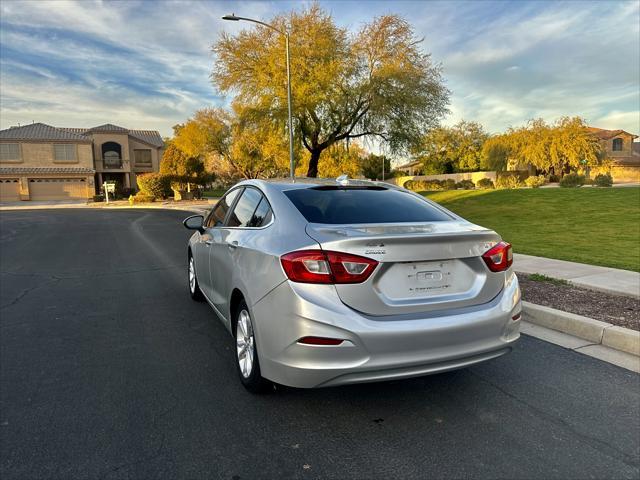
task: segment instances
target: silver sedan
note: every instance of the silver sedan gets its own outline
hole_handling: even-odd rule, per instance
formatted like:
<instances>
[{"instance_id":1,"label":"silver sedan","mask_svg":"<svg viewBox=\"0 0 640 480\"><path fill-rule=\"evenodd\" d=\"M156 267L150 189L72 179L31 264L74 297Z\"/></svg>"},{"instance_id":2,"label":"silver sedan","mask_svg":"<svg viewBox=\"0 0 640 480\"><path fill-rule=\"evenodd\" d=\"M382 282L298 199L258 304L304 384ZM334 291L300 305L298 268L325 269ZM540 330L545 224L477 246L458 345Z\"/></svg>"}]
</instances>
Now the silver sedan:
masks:
<instances>
[{"instance_id":1,"label":"silver sedan","mask_svg":"<svg viewBox=\"0 0 640 480\"><path fill-rule=\"evenodd\" d=\"M252 392L263 391L271 382L297 387L319 387L413 377L466 367L507 354L519 337L521 298L518 281L512 269L512 249L497 233L469 222L421 196L385 183L341 180L329 181L279 182L248 180L233 186L206 217L197 214L186 219L183 225L195 231L188 244L188 286L193 299L207 301L236 341L236 363L241 383Z\"/></svg>"}]
</instances>

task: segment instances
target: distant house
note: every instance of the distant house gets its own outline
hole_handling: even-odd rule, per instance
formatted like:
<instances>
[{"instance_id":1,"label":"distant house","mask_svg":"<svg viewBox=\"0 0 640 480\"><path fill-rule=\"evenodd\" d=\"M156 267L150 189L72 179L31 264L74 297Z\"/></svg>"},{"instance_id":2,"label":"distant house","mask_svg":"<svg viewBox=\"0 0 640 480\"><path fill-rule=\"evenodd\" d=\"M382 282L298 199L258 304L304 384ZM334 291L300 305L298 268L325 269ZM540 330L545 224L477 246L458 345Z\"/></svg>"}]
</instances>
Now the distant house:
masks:
<instances>
[{"instance_id":1,"label":"distant house","mask_svg":"<svg viewBox=\"0 0 640 480\"><path fill-rule=\"evenodd\" d=\"M97 192L104 181L114 181L122 188L136 188L136 175L143 173L158 171L164 145L158 131L140 130L130 130L111 124L90 128L71 128L55 127L40 123L34 123L29 125L14 127L0 131L0 201L84 199L90 198Z\"/></svg>"},{"instance_id":2,"label":"distant house","mask_svg":"<svg viewBox=\"0 0 640 480\"><path fill-rule=\"evenodd\" d=\"M411 176L416 175L420 175L422 168L422 162L416 160L399 166L395 168L395 170L403 173L406 175Z\"/></svg>"},{"instance_id":3,"label":"distant house","mask_svg":"<svg viewBox=\"0 0 640 480\"><path fill-rule=\"evenodd\" d=\"M627 132L623 130L609 130L592 127L588 127L589 132L598 138L605 153L606 159L611 161L616 166L640 166L640 155L638 152L638 144L633 141L639 136Z\"/></svg>"}]
</instances>

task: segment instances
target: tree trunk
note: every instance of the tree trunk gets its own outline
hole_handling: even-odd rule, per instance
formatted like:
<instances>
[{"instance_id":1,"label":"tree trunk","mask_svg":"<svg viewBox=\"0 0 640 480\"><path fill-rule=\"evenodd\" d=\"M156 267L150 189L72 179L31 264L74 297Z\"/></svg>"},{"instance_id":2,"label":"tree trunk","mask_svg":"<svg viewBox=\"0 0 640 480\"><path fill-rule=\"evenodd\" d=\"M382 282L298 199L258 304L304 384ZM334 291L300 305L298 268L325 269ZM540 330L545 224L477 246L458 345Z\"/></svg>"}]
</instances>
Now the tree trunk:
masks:
<instances>
[{"instance_id":1,"label":"tree trunk","mask_svg":"<svg viewBox=\"0 0 640 480\"><path fill-rule=\"evenodd\" d=\"M308 168L307 177L313 178L317 177L318 173L318 164L319 160L322 150L318 149L311 150L311 155Z\"/></svg>"}]
</instances>

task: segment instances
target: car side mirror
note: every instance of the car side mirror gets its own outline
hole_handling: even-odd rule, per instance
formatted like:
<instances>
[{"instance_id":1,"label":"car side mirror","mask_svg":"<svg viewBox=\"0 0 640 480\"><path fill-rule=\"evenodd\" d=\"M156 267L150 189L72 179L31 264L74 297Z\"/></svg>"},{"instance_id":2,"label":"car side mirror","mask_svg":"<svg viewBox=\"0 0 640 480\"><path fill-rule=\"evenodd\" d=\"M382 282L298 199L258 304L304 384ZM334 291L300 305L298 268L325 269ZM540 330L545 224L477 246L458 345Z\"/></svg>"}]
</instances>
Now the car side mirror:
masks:
<instances>
[{"instance_id":1,"label":"car side mirror","mask_svg":"<svg viewBox=\"0 0 640 480\"><path fill-rule=\"evenodd\" d=\"M183 221L183 225L188 229L192 230L196 230L202 233L204 229L203 225L204 219L203 215L195 215L188 217Z\"/></svg>"}]
</instances>

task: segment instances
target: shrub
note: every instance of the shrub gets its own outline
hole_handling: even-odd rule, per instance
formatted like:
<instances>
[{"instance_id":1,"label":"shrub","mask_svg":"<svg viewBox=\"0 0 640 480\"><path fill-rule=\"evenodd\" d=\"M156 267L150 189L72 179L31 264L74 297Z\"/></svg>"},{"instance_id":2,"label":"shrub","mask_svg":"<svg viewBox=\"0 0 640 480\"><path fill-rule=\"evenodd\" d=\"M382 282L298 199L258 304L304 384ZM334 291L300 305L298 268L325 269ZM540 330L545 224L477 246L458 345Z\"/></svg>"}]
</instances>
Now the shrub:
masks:
<instances>
[{"instance_id":1,"label":"shrub","mask_svg":"<svg viewBox=\"0 0 640 480\"><path fill-rule=\"evenodd\" d=\"M473 181L466 179L462 180L456 184L456 187L460 189L466 190L470 190L475 188L475 185Z\"/></svg>"},{"instance_id":2,"label":"shrub","mask_svg":"<svg viewBox=\"0 0 640 480\"><path fill-rule=\"evenodd\" d=\"M156 198L165 198L171 195L171 177L167 175L156 173L149 173L137 176L137 182L140 189L140 193Z\"/></svg>"},{"instance_id":3,"label":"shrub","mask_svg":"<svg viewBox=\"0 0 640 480\"><path fill-rule=\"evenodd\" d=\"M143 203L154 202L156 198L152 195L145 193L141 191L136 194L133 198L133 202L136 203Z\"/></svg>"},{"instance_id":4,"label":"shrub","mask_svg":"<svg viewBox=\"0 0 640 480\"><path fill-rule=\"evenodd\" d=\"M545 176L541 175L537 175L539 176L532 176L528 177L525 181L525 185L531 188L538 188L546 184L546 180Z\"/></svg>"},{"instance_id":5,"label":"shrub","mask_svg":"<svg viewBox=\"0 0 640 480\"><path fill-rule=\"evenodd\" d=\"M445 189L444 182L437 180L411 180L405 183L405 187L411 190L416 191L428 191L441 190Z\"/></svg>"},{"instance_id":6,"label":"shrub","mask_svg":"<svg viewBox=\"0 0 640 480\"><path fill-rule=\"evenodd\" d=\"M489 178L481 178L476 184L477 187L481 189L494 189L495 187L494 182Z\"/></svg>"},{"instance_id":7,"label":"shrub","mask_svg":"<svg viewBox=\"0 0 640 480\"><path fill-rule=\"evenodd\" d=\"M448 190L452 190L457 188L457 184L456 184L455 180L451 179L446 179L442 181L441 182L443 189Z\"/></svg>"},{"instance_id":8,"label":"shrub","mask_svg":"<svg viewBox=\"0 0 640 480\"><path fill-rule=\"evenodd\" d=\"M551 183L555 183L559 182L560 178L558 175L554 174L550 174L548 178L548 182Z\"/></svg>"},{"instance_id":9,"label":"shrub","mask_svg":"<svg viewBox=\"0 0 640 480\"><path fill-rule=\"evenodd\" d=\"M499 189L512 189L519 188L522 184L517 176L513 175L508 175L504 176L501 176L496 179L495 187Z\"/></svg>"},{"instance_id":10,"label":"shrub","mask_svg":"<svg viewBox=\"0 0 640 480\"><path fill-rule=\"evenodd\" d=\"M612 187L613 181L613 179L610 173L605 173L607 174L598 174L594 179L594 185L598 186L599 187Z\"/></svg>"},{"instance_id":11,"label":"shrub","mask_svg":"<svg viewBox=\"0 0 640 480\"><path fill-rule=\"evenodd\" d=\"M560 181L560 186L567 188L573 188L582 186L585 182L585 177L576 173L569 173L571 174L564 175Z\"/></svg>"},{"instance_id":12,"label":"shrub","mask_svg":"<svg viewBox=\"0 0 640 480\"><path fill-rule=\"evenodd\" d=\"M93 197L93 201L96 202L103 202L104 200L104 195L100 194L98 195L94 195Z\"/></svg>"}]
</instances>

